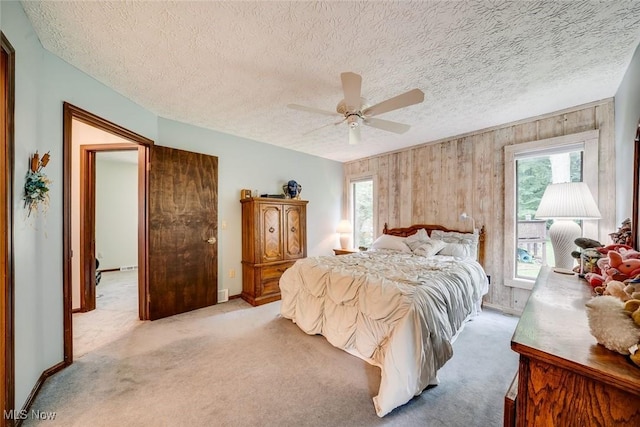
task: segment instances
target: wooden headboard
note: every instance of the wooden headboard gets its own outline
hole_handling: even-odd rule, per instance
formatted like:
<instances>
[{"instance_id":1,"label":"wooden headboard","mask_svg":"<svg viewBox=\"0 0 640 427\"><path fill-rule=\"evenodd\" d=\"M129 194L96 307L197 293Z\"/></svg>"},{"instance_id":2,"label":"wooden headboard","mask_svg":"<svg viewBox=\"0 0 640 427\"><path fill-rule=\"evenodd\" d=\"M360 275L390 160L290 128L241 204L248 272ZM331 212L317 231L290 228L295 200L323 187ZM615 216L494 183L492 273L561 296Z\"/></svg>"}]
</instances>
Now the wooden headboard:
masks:
<instances>
[{"instance_id":1,"label":"wooden headboard","mask_svg":"<svg viewBox=\"0 0 640 427\"><path fill-rule=\"evenodd\" d=\"M426 230L430 236L432 230L441 230L447 232L470 233L468 230L464 231L451 229L438 225L428 224L417 224L401 228L388 228L387 222L384 225L383 234L386 234L395 236L406 237L416 233L420 229L426 229ZM478 262L484 267L485 247L485 228L483 225L479 231L478 256Z\"/></svg>"}]
</instances>

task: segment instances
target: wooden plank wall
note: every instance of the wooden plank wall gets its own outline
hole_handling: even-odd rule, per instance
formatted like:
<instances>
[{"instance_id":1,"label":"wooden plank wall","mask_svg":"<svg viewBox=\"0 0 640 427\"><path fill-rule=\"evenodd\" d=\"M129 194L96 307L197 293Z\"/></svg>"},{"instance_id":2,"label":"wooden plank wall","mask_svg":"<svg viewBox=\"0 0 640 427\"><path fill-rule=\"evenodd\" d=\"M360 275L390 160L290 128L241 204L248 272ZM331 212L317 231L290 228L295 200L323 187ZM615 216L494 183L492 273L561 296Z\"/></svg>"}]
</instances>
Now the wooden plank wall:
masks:
<instances>
[{"instance_id":1,"label":"wooden plank wall","mask_svg":"<svg viewBox=\"0 0 640 427\"><path fill-rule=\"evenodd\" d=\"M599 187L598 204L603 217L599 222L599 240L604 243L611 243L607 233L615 231L620 224L615 224L614 133L614 107L613 98L602 101L453 138L350 162L344 164L345 184L345 201L349 177L372 174L376 180L374 204L377 210L377 229L380 234L385 222L391 227L407 226L417 223L432 223L460 229L471 229L471 224L460 220L459 215L465 211L474 218L477 227L484 225L487 233L485 270L491 277L491 288L484 302L509 311L521 311L528 297L529 291L503 286L504 187L504 146L571 134L599 128L599 171L585 171L585 173L599 173Z\"/></svg>"}]
</instances>

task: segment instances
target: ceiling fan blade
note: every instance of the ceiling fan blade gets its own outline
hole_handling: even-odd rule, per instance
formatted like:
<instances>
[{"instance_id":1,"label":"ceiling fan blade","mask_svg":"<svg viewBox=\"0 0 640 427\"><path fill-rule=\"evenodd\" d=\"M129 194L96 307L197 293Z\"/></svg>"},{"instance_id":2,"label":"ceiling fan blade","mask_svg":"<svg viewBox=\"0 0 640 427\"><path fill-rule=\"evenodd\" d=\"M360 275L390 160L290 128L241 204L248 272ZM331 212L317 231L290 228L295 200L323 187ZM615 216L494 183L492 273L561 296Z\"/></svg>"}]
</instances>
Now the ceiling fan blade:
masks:
<instances>
[{"instance_id":1,"label":"ceiling fan blade","mask_svg":"<svg viewBox=\"0 0 640 427\"><path fill-rule=\"evenodd\" d=\"M351 145L355 145L359 143L360 141L361 134L360 133L360 126L356 126L354 127L350 127L349 130L349 144Z\"/></svg>"},{"instance_id":2,"label":"ceiling fan blade","mask_svg":"<svg viewBox=\"0 0 640 427\"><path fill-rule=\"evenodd\" d=\"M342 123L347 119L345 118L341 120L334 123L329 123L319 127L306 132L301 135L304 136L305 136L319 130L329 126L334 125L334 126Z\"/></svg>"},{"instance_id":3,"label":"ceiling fan blade","mask_svg":"<svg viewBox=\"0 0 640 427\"><path fill-rule=\"evenodd\" d=\"M331 116L337 116L341 115L336 112L332 112L318 109L311 107L304 106L295 104L287 104L288 108L302 111L314 113Z\"/></svg>"},{"instance_id":4,"label":"ceiling fan blade","mask_svg":"<svg viewBox=\"0 0 640 427\"><path fill-rule=\"evenodd\" d=\"M405 124L376 118L365 118L363 122L365 125L376 128L395 133L400 134L407 132L410 128L410 125Z\"/></svg>"},{"instance_id":5,"label":"ceiling fan blade","mask_svg":"<svg viewBox=\"0 0 640 427\"><path fill-rule=\"evenodd\" d=\"M418 89L414 89L369 107L362 111L363 115L368 116L373 116L420 103L424 101L424 93Z\"/></svg>"},{"instance_id":6,"label":"ceiling fan blade","mask_svg":"<svg viewBox=\"0 0 640 427\"><path fill-rule=\"evenodd\" d=\"M344 95L344 101L347 106L348 110L354 111L360 109L361 101L361 83L362 79L361 76L352 72L345 72L341 73L341 77Z\"/></svg>"}]
</instances>

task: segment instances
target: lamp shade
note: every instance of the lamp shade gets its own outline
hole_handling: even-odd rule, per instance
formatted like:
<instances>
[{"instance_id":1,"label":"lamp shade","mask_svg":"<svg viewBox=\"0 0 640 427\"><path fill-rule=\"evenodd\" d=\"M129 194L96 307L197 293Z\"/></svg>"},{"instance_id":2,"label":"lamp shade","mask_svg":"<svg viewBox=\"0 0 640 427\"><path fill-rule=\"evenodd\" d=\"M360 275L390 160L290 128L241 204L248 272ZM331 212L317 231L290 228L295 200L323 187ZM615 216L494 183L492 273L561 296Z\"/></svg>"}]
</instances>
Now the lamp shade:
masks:
<instances>
[{"instance_id":1,"label":"lamp shade","mask_svg":"<svg viewBox=\"0 0 640 427\"><path fill-rule=\"evenodd\" d=\"M341 234L346 233L351 233L352 231L352 226L349 220L341 220L337 227L336 232Z\"/></svg>"},{"instance_id":2,"label":"lamp shade","mask_svg":"<svg viewBox=\"0 0 640 427\"><path fill-rule=\"evenodd\" d=\"M591 193L585 182L568 182L548 185L543 195L535 215L539 219L597 219L601 218L601 214Z\"/></svg>"}]
</instances>

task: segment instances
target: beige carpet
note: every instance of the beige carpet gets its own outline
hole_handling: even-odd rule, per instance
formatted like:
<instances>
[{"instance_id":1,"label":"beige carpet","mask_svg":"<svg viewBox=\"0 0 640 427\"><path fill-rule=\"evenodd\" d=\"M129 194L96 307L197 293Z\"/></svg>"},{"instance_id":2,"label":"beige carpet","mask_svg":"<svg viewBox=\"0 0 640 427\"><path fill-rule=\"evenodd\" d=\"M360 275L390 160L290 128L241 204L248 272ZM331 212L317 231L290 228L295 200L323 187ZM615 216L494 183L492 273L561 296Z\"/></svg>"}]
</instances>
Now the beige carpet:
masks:
<instances>
[{"instance_id":1,"label":"beige carpet","mask_svg":"<svg viewBox=\"0 0 640 427\"><path fill-rule=\"evenodd\" d=\"M73 348L74 360L79 358L114 341L128 333L143 323L139 321L138 306L137 270L130 271L119 271L103 272L101 282L96 288L96 309L89 312L73 314Z\"/></svg>"},{"instance_id":2,"label":"beige carpet","mask_svg":"<svg viewBox=\"0 0 640 427\"><path fill-rule=\"evenodd\" d=\"M379 370L332 346L322 336L307 336L290 321L279 316L279 302L253 308L240 299L153 322L139 322L124 332L103 322L100 328L118 330L110 339L88 339L96 345L66 369L47 380L31 409L57 413L54 421L46 421L46 426L382 426L501 426L503 397L517 368L517 355L510 350L509 341L518 319L488 310L468 324L454 345L454 356L439 373L441 385L429 389L382 419L376 416L371 398L376 394L380 381ZM38 425L39 421L28 419L23 426Z\"/></svg>"}]
</instances>

